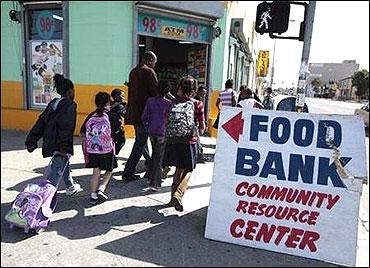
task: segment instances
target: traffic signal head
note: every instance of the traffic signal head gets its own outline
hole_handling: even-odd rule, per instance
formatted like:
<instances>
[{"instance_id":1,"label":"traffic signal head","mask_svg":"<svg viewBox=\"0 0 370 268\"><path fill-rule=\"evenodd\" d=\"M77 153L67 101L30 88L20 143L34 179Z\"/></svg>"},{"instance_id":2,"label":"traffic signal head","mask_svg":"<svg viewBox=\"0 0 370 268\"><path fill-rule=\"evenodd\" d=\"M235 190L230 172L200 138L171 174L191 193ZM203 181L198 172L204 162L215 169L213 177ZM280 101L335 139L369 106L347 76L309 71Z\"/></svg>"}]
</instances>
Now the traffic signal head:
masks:
<instances>
[{"instance_id":1,"label":"traffic signal head","mask_svg":"<svg viewBox=\"0 0 370 268\"><path fill-rule=\"evenodd\" d=\"M264 2L258 5L256 15L256 21L255 28L256 32L261 34L268 33L276 33L281 34L287 31L289 24L290 6L289 2L281 1L275 1L271 3Z\"/></svg>"},{"instance_id":2,"label":"traffic signal head","mask_svg":"<svg viewBox=\"0 0 370 268\"><path fill-rule=\"evenodd\" d=\"M255 28L256 32L261 33L259 34L269 33L271 28L272 17L270 13L271 11L271 3L263 2L264 3L260 3L257 7L256 18Z\"/></svg>"}]
</instances>

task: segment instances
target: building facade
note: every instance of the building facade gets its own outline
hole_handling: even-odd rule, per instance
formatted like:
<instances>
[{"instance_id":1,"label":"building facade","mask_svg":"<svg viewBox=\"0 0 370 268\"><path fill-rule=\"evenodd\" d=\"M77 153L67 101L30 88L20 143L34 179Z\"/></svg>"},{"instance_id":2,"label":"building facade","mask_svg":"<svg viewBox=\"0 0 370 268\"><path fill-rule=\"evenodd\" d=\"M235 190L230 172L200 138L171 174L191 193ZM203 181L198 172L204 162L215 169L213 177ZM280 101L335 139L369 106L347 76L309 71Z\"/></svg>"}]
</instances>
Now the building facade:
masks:
<instances>
[{"instance_id":1,"label":"building facade","mask_svg":"<svg viewBox=\"0 0 370 268\"><path fill-rule=\"evenodd\" d=\"M214 104L218 93L226 79L224 64L225 45L228 40L227 22L230 3L226 1L93 1L89 2L69 1L29 1L25 2L15 1L1 1L1 128L24 130L28 131L49 101L56 96L53 85L52 78L55 73L62 73L74 82L78 115L75 135L87 114L95 109L94 97L99 90L108 92L117 87L127 91L128 76L131 69L138 64L143 52L151 49L159 56L156 71L160 79L168 79L172 84L183 74L191 74L210 90L205 105L208 121L216 115ZM127 137L132 137L134 133L130 126L126 126ZM13 9L19 22L10 19L9 13ZM215 134L210 127L209 132Z\"/></svg>"},{"instance_id":2,"label":"building facade","mask_svg":"<svg viewBox=\"0 0 370 268\"><path fill-rule=\"evenodd\" d=\"M327 85L335 83L337 84L340 80L351 76L359 70L359 64L354 60L345 60L341 63L310 63L309 68L310 76L306 84L309 85L313 79L318 78L322 85Z\"/></svg>"},{"instance_id":3,"label":"building facade","mask_svg":"<svg viewBox=\"0 0 370 268\"><path fill-rule=\"evenodd\" d=\"M229 12L230 28L227 59L228 64L227 69L227 79L233 79L235 83L235 88L238 92L240 85L245 85L254 90L256 86L256 73L257 51L257 34L254 29L255 21L255 15L257 4L253 2L232 1Z\"/></svg>"},{"instance_id":4,"label":"building facade","mask_svg":"<svg viewBox=\"0 0 370 268\"><path fill-rule=\"evenodd\" d=\"M346 77L346 78L339 80L337 92L336 96L338 100L355 100L356 98L356 87L353 87L352 84L352 77Z\"/></svg>"}]
</instances>

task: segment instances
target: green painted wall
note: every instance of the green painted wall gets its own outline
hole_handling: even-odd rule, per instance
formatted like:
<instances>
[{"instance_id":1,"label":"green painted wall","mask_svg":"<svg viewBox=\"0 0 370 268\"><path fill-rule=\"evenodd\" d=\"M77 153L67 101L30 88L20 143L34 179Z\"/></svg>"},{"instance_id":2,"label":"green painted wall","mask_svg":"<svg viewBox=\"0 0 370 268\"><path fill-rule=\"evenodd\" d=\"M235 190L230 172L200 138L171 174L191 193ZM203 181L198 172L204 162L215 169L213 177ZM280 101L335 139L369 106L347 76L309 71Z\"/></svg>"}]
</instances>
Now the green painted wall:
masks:
<instances>
[{"instance_id":1,"label":"green painted wall","mask_svg":"<svg viewBox=\"0 0 370 268\"><path fill-rule=\"evenodd\" d=\"M17 10L19 10L19 5L18 7L17 1L1 1L1 81L16 81L21 82L22 80L21 72L22 68L22 64L21 39L21 24L11 21L8 14L10 10L14 9L13 2Z\"/></svg>"},{"instance_id":2,"label":"green painted wall","mask_svg":"<svg viewBox=\"0 0 370 268\"><path fill-rule=\"evenodd\" d=\"M70 76L71 80L78 84L122 85L126 81L128 81L128 75L132 67L132 46L133 42L132 38L133 24L133 1L126 2L120 1L115 2L111 1L105 2L101 1L85 2L71 1L69 4L69 34Z\"/></svg>"},{"instance_id":3,"label":"green painted wall","mask_svg":"<svg viewBox=\"0 0 370 268\"><path fill-rule=\"evenodd\" d=\"M227 32L226 29L227 15L227 11L228 11L225 7L225 12L223 18L217 21L217 23L215 27L218 26L221 28L221 35L220 37L215 39L214 41L213 50L214 59L213 60L213 66L211 67L212 87L213 90L220 90L224 89L222 85L223 81L224 68L227 68L227 64L225 67L224 60L224 52Z\"/></svg>"}]
</instances>

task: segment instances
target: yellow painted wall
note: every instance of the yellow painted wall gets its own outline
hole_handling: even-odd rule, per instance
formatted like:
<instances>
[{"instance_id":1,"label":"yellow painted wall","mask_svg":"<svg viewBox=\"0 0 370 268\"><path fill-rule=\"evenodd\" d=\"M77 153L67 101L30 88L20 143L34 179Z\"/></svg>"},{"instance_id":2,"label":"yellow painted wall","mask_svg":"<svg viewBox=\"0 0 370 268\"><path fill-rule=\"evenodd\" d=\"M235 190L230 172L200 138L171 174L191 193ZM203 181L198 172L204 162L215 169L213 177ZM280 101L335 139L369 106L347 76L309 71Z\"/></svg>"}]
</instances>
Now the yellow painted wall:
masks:
<instances>
[{"instance_id":1,"label":"yellow painted wall","mask_svg":"<svg viewBox=\"0 0 370 268\"><path fill-rule=\"evenodd\" d=\"M5 108L22 109L23 107L23 85L21 82L5 81L1 81L1 109Z\"/></svg>"},{"instance_id":2,"label":"yellow painted wall","mask_svg":"<svg viewBox=\"0 0 370 268\"><path fill-rule=\"evenodd\" d=\"M219 97L219 91L217 90L212 90L210 98L210 109L208 121L208 131L211 137L217 137L217 129L213 128L213 125L216 119L218 114L218 110L216 106L216 102L218 97Z\"/></svg>"},{"instance_id":3,"label":"yellow painted wall","mask_svg":"<svg viewBox=\"0 0 370 268\"><path fill-rule=\"evenodd\" d=\"M1 81L1 127L5 129L11 129L29 131L42 111L37 110L26 110L23 106L23 85L21 82L5 81ZM125 86L88 85L81 85L77 84L75 87L75 100L77 104L77 119L75 135L79 135L79 130L87 115L95 109L94 99L97 92L104 91L109 93L116 87L120 88L125 91L127 99L127 87ZM128 138L134 137L134 130L132 126L125 126L126 136Z\"/></svg>"},{"instance_id":4,"label":"yellow painted wall","mask_svg":"<svg viewBox=\"0 0 370 268\"><path fill-rule=\"evenodd\" d=\"M1 81L1 127L5 129L11 129L29 131L37 119L41 111L35 110L25 110L23 107L23 85L21 82L5 81ZM98 91L104 91L109 93L116 87L118 87L125 91L127 100L127 86L88 85L77 84L75 87L75 100L77 104L77 119L75 135L79 135L79 130L87 115L95 109L94 98ZM211 94L210 103L210 111L208 121L208 131L211 137L217 137L217 130L212 127L217 117L218 111L216 107L216 101L219 95L219 90L213 90ZM125 125L126 138L130 138L134 137L134 127Z\"/></svg>"}]
</instances>

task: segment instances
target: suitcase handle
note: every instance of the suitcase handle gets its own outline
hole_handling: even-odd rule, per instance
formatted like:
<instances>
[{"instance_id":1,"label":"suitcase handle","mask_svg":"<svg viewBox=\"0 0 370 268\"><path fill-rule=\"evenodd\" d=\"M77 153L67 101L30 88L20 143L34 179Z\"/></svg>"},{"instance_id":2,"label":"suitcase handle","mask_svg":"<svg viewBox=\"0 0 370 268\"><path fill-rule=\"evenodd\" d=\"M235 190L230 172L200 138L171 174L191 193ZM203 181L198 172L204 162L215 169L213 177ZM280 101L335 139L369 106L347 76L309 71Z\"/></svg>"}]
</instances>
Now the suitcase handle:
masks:
<instances>
[{"instance_id":1,"label":"suitcase handle","mask_svg":"<svg viewBox=\"0 0 370 268\"><path fill-rule=\"evenodd\" d=\"M67 159L66 160L64 167L60 173L58 172L60 175L57 181L57 184L55 185L56 189L58 189L65 171L69 162L69 160L71 157L71 155L70 154L66 154ZM60 154L61 153L55 152L51 158L46 170L44 173L44 176L48 173L47 170L50 169L54 158L58 156L60 157L64 157ZM46 179L48 179L47 177Z\"/></svg>"}]
</instances>

